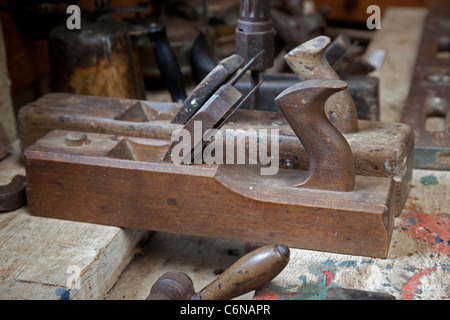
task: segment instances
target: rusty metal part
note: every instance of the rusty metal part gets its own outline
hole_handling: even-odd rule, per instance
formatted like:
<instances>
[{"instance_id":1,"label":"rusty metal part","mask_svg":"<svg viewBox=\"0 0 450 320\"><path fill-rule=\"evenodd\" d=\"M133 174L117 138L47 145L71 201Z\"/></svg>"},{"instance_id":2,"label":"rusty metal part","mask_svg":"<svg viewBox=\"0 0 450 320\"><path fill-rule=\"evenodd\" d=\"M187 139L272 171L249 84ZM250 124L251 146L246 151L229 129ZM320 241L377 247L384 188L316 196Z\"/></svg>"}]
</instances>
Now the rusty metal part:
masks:
<instances>
[{"instance_id":1,"label":"rusty metal part","mask_svg":"<svg viewBox=\"0 0 450 320\"><path fill-rule=\"evenodd\" d=\"M238 106L234 107L241 99L243 95L233 85L241 78L254 62L264 54L264 49L254 57L236 74L225 84L220 87L199 109L187 122L181 130L186 130L190 133L191 143L191 152L183 156L182 163L188 164L195 160L195 156L202 150L205 145L203 139L204 135L208 130L215 129L219 126L223 125L224 121L228 119L233 110L239 108L242 103ZM163 162L173 162L172 155L173 150L181 141L174 141L171 145L163 158ZM245 100L255 92L259 88L259 84L243 99ZM197 123L200 123L200 131L196 135L197 128ZM197 135L201 133L200 139Z\"/></svg>"},{"instance_id":2,"label":"rusty metal part","mask_svg":"<svg viewBox=\"0 0 450 320\"><path fill-rule=\"evenodd\" d=\"M450 39L449 35L450 31L450 3L446 2L438 3L431 5L425 25L423 36L420 46L409 94L403 111L402 122L407 124L414 128L415 133L414 156L414 168L426 169L450 170Z\"/></svg>"},{"instance_id":3,"label":"rusty metal part","mask_svg":"<svg viewBox=\"0 0 450 320\"><path fill-rule=\"evenodd\" d=\"M396 300L395 297L389 294L360 290L353 289L337 288L331 288L327 290L326 300Z\"/></svg>"},{"instance_id":4,"label":"rusty metal part","mask_svg":"<svg viewBox=\"0 0 450 320\"><path fill-rule=\"evenodd\" d=\"M16 175L11 181L10 183L6 185L0 186L0 212L8 212L16 210L20 208L26 204L26 177L22 175Z\"/></svg>"},{"instance_id":5,"label":"rusty metal part","mask_svg":"<svg viewBox=\"0 0 450 320\"><path fill-rule=\"evenodd\" d=\"M251 66L250 70L255 71L263 71L273 66L274 50L274 41L275 31L272 24L271 15L271 0L241 0L240 5L239 17L236 28L236 53L242 56L246 62L250 61L256 55L263 50L265 50L264 54Z\"/></svg>"},{"instance_id":6,"label":"rusty metal part","mask_svg":"<svg viewBox=\"0 0 450 320\"><path fill-rule=\"evenodd\" d=\"M352 191L355 186L355 179L353 153L348 143L342 134L328 120L324 112L324 106L329 97L345 89L348 84L339 80L308 80L297 84L285 90L274 100L299 139L308 151L309 166L306 176L294 185L308 188L338 191Z\"/></svg>"},{"instance_id":7,"label":"rusty metal part","mask_svg":"<svg viewBox=\"0 0 450 320\"><path fill-rule=\"evenodd\" d=\"M260 72L273 67L274 53L275 30L273 27L271 16L271 0L258 1L254 0L241 0L240 4L239 15L235 32L236 36L236 52L242 56L246 62L251 60L254 56L264 50L264 54L252 64L250 68L251 72L251 84L253 90L260 81ZM256 89L256 93L252 95L251 102L251 110L259 108L259 93Z\"/></svg>"},{"instance_id":8,"label":"rusty metal part","mask_svg":"<svg viewBox=\"0 0 450 320\"><path fill-rule=\"evenodd\" d=\"M220 129L234 113L259 87L261 83L261 81L249 94L242 99L241 100L242 94L230 84L223 85L187 123L183 129L188 130L191 138L191 152L183 157L182 163L187 164L193 162L197 164L196 157L210 141L211 137L214 132L210 129ZM180 142L178 141L173 142L163 159L166 162L173 162L172 155L173 148ZM197 137L196 130L200 130L201 134L198 139ZM235 106L240 100L241 102L235 108ZM201 123L200 127L197 127L197 123Z\"/></svg>"},{"instance_id":9,"label":"rusty metal part","mask_svg":"<svg viewBox=\"0 0 450 320\"><path fill-rule=\"evenodd\" d=\"M197 293L194 292L192 281L188 276L182 273L173 272L167 273L158 279L152 287L150 294L146 300L229 300L252 291L266 284L275 278L285 267L288 263L290 258L290 251L288 247L283 245L268 245L258 248L243 256L226 270L217 278Z\"/></svg>"},{"instance_id":10,"label":"rusty metal part","mask_svg":"<svg viewBox=\"0 0 450 320\"><path fill-rule=\"evenodd\" d=\"M218 88L222 85L243 65L244 59L239 55L235 54L224 59L201 81L185 100L182 107L172 121L172 123L185 124L212 95Z\"/></svg>"},{"instance_id":11,"label":"rusty metal part","mask_svg":"<svg viewBox=\"0 0 450 320\"><path fill-rule=\"evenodd\" d=\"M184 154L181 163L187 164L191 163L193 157L200 152L203 146L203 137L206 131L214 128L214 127L229 111L239 100L243 95L231 85L225 84L218 89L211 97L185 125L182 130L187 130L190 134L191 142L190 146L191 148L189 154ZM172 155L173 150L181 141L177 140L173 141L163 159L164 162L173 162ZM197 138L198 135L201 138ZM183 135L184 131L181 132Z\"/></svg>"},{"instance_id":12,"label":"rusty metal part","mask_svg":"<svg viewBox=\"0 0 450 320\"><path fill-rule=\"evenodd\" d=\"M327 61L325 51L330 42L330 38L325 36L320 36L302 44L291 51L285 56L285 60L297 76L303 81L317 79L328 79L341 80L339 76ZM356 108L353 100L347 89L338 94L331 96L326 105L326 113L330 121L343 133L351 133L359 131L359 127Z\"/></svg>"},{"instance_id":13,"label":"rusty metal part","mask_svg":"<svg viewBox=\"0 0 450 320\"><path fill-rule=\"evenodd\" d=\"M242 107L242 106L248 99L250 97L257 91L258 91L263 81L260 81L240 102L238 106L234 107L216 126L215 129L219 129L222 128L225 123L233 116L236 111Z\"/></svg>"},{"instance_id":14,"label":"rusty metal part","mask_svg":"<svg viewBox=\"0 0 450 320\"><path fill-rule=\"evenodd\" d=\"M334 39L326 49L325 53L328 61L331 66L332 66L338 63L352 47L352 45L350 37L344 34L340 34Z\"/></svg>"}]
</instances>

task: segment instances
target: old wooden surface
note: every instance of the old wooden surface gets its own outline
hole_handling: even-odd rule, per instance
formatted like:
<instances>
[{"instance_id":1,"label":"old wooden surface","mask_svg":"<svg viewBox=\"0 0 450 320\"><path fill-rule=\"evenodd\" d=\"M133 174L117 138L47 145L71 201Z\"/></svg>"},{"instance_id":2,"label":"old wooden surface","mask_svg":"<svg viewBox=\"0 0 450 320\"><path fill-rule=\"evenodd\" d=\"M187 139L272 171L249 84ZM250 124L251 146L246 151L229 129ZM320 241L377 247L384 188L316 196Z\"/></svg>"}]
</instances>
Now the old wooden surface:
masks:
<instances>
[{"instance_id":1,"label":"old wooden surface","mask_svg":"<svg viewBox=\"0 0 450 320\"><path fill-rule=\"evenodd\" d=\"M0 300L17 299L103 299L109 290L113 286L124 269L134 256L137 244L148 236L148 232L132 229L127 229L36 217L31 216L25 206L18 210L0 214ZM0 162L0 185L8 184L15 174L26 174L19 149L19 141L14 141L15 153ZM76 280L72 286L71 280Z\"/></svg>"}]
</instances>

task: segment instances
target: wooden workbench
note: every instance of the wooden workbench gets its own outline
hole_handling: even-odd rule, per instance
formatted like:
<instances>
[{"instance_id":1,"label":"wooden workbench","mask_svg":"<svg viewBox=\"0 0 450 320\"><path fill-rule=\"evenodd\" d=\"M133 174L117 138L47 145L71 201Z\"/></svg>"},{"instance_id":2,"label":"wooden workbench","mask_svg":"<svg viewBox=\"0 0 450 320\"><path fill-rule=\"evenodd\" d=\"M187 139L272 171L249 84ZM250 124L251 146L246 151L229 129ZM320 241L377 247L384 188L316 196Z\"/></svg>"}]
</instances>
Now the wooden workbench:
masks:
<instances>
[{"instance_id":1,"label":"wooden workbench","mask_svg":"<svg viewBox=\"0 0 450 320\"><path fill-rule=\"evenodd\" d=\"M193 279L195 289L199 290L257 244L110 227L29 216L26 207L14 212L0 214L0 299L145 299L157 277L168 271L183 271ZM323 299L329 287L341 287L390 293L398 299L450 299L449 252L450 172L438 171L414 170L413 186L404 211L395 221L395 228L388 259L376 259L296 249L291 249L291 261L283 272L263 289L238 297L242 299ZM380 77L381 89L381 118L391 121L397 121L408 92L409 80L415 59L414 50L417 46L421 35L421 25L426 13L424 9L393 8L385 12L383 26L374 39L369 50L386 49L387 53L384 63L376 73ZM16 153L0 163L0 184L7 184L16 173L24 173L17 140L14 144ZM78 271L80 276L79 286L69 290L68 280L73 279Z\"/></svg>"}]
</instances>

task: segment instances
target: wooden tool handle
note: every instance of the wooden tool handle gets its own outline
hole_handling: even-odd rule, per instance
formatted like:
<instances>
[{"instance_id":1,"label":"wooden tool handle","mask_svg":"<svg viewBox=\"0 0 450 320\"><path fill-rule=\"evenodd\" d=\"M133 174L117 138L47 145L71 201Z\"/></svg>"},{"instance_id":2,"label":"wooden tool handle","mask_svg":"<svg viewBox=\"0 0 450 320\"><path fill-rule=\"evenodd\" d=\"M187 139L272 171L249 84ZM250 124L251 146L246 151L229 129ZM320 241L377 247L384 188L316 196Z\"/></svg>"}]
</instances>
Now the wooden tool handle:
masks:
<instances>
[{"instance_id":1,"label":"wooden tool handle","mask_svg":"<svg viewBox=\"0 0 450 320\"><path fill-rule=\"evenodd\" d=\"M183 273L179 272L167 272L160 277L155 283L152 287L149 295L145 300L187 300L195 294L193 283L189 276Z\"/></svg>"},{"instance_id":2,"label":"wooden tool handle","mask_svg":"<svg viewBox=\"0 0 450 320\"><path fill-rule=\"evenodd\" d=\"M348 143L339 131L330 122L324 113L324 105L330 96L346 88L348 84L339 80L310 80L299 83L288 88L275 98L275 102L308 152L309 167L307 176L294 186L304 186L309 188L336 191L350 191L354 189L355 181L353 153Z\"/></svg>"},{"instance_id":3,"label":"wooden tool handle","mask_svg":"<svg viewBox=\"0 0 450 320\"><path fill-rule=\"evenodd\" d=\"M229 300L256 289L262 286L276 277L284 268L288 264L290 253L289 248L283 245L268 245L257 249L247 254L236 262L215 280L193 296L192 300Z\"/></svg>"},{"instance_id":4,"label":"wooden tool handle","mask_svg":"<svg viewBox=\"0 0 450 320\"><path fill-rule=\"evenodd\" d=\"M284 58L287 63L293 71L302 81L327 79L332 80L341 80L339 76L330 65L326 57L326 49L330 42L330 38L324 36L320 36L306 42L290 51ZM342 133L350 133L359 131L359 126L355 104L348 90L342 90L339 94L333 95L329 100L325 108L329 119Z\"/></svg>"}]
</instances>

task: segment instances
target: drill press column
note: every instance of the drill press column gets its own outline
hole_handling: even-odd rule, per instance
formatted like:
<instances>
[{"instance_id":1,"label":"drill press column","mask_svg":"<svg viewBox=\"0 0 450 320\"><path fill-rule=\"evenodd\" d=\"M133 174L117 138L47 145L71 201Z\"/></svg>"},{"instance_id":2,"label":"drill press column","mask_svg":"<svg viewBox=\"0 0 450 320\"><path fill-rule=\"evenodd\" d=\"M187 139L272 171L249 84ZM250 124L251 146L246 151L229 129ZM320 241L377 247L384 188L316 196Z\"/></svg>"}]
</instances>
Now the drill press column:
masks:
<instances>
[{"instance_id":1,"label":"drill press column","mask_svg":"<svg viewBox=\"0 0 450 320\"><path fill-rule=\"evenodd\" d=\"M265 70L273 66L274 50L274 40L275 32L271 18L271 0L241 0L240 7L239 18L237 22L236 33L236 53L242 56L246 63L264 49L263 55L253 63L250 69L253 89L259 82L260 72ZM252 96L251 106L252 110L258 108L259 102L259 91Z\"/></svg>"}]
</instances>

